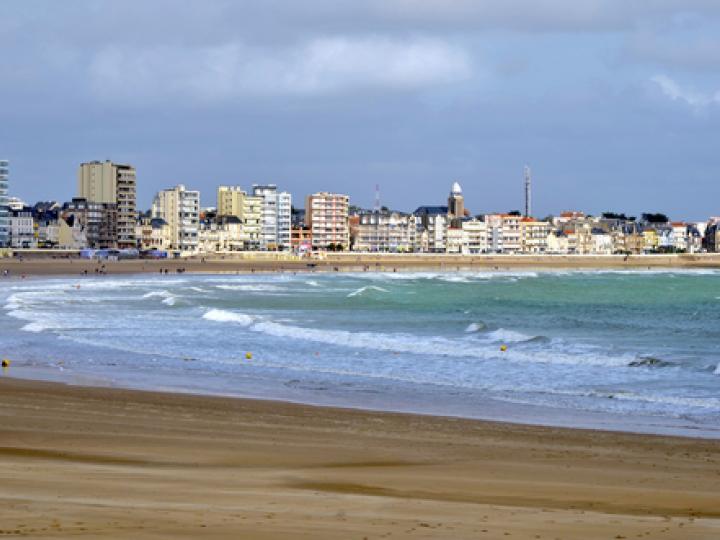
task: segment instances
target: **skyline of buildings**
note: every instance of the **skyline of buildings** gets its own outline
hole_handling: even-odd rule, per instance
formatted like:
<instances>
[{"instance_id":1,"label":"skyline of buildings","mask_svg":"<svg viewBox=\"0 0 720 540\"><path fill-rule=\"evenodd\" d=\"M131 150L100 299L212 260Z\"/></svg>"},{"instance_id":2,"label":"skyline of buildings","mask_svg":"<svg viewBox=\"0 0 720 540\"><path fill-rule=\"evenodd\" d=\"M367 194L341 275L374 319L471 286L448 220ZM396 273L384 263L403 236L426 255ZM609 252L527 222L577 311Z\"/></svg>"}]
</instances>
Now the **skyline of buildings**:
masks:
<instances>
[{"instance_id":1,"label":"skyline of buildings","mask_svg":"<svg viewBox=\"0 0 720 540\"><path fill-rule=\"evenodd\" d=\"M250 251L346 251L478 254L484 253L531 254L555 253L568 254L594 254L716 251L720 246L720 218L710 218L705 222L673 222L661 214L643 214L641 219L613 213L593 217L578 211L570 211L540 219L526 215L530 208L529 168L525 174L525 215L518 211L473 214L467 206L461 185L456 181L451 184L446 206L421 206L412 212L394 211L376 204L374 211L352 206L349 195L324 191L306 195L304 210L294 208L291 193L279 190L277 184L253 184L248 191L237 185L221 185L217 187L214 207L201 205L201 191L188 189L183 183L157 192L149 211L139 213L136 208L137 174L134 166L106 161L81 162L77 175L77 197L66 203L43 202L31 207L14 198L8 199L8 161L0 161L0 222L0 230L7 230L5 244L14 248L51 247L107 249L158 249L184 255L219 252Z\"/></svg>"}]
</instances>

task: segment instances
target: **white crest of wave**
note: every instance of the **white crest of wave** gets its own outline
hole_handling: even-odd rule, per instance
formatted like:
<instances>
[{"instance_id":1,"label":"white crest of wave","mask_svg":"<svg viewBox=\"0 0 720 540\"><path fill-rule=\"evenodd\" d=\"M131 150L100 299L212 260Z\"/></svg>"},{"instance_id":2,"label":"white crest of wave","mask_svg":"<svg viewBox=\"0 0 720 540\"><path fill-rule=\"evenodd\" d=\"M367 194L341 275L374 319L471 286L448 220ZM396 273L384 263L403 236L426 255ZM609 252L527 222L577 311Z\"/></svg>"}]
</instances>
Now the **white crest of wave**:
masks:
<instances>
[{"instance_id":1,"label":"white crest of wave","mask_svg":"<svg viewBox=\"0 0 720 540\"><path fill-rule=\"evenodd\" d=\"M203 319L218 322L226 322L238 324L245 326L251 325L254 321L252 317L246 314L219 309L211 309L203 315Z\"/></svg>"},{"instance_id":2,"label":"white crest of wave","mask_svg":"<svg viewBox=\"0 0 720 540\"><path fill-rule=\"evenodd\" d=\"M23 331L37 333L41 332L49 328L49 327L40 322L30 322L22 327L21 330Z\"/></svg>"},{"instance_id":3,"label":"white crest of wave","mask_svg":"<svg viewBox=\"0 0 720 540\"><path fill-rule=\"evenodd\" d=\"M158 297L167 299L175 296L170 292L166 290L162 290L160 291L152 291L147 293L142 296L143 299Z\"/></svg>"},{"instance_id":4,"label":"white crest of wave","mask_svg":"<svg viewBox=\"0 0 720 540\"><path fill-rule=\"evenodd\" d=\"M720 375L720 364L719 362L715 369L713 373L716 375Z\"/></svg>"},{"instance_id":5,"label":"white crest of wave","mask_svg":"<svg viewBox=\"0 0 720 540\"><path fill-rule=\"evenodd\" d=\"M487 333L486 336L490 341L500 342L517 343L527 341L535 337L516 331L500 328L498 329Z\"/></svg>"},{"instance_id":6,"label":"white crest of wave","mask_svg":"<svg viewBox=\"0 0 720 540\"><path fill-rule=\"evenodd\" d=\"M239 285L216 285L216 288L224 290L233 290L251 292L275 292L284 290L284 288L275 285L265 284L241 284Z\"/></svg>"},{"instance_id":7,"label":"white crest of wave","mask_svg":"<svg viewBox=\"0 0 720 540\"><path fill-rule=\"evenodd\" d=\"M361 295L368 291L377 291L379 292L388 293L389 291L381 287L373 285L367 285L369 286L364 286L348 294L347 298L356 296Z\"/></svg>"}]
</instances>

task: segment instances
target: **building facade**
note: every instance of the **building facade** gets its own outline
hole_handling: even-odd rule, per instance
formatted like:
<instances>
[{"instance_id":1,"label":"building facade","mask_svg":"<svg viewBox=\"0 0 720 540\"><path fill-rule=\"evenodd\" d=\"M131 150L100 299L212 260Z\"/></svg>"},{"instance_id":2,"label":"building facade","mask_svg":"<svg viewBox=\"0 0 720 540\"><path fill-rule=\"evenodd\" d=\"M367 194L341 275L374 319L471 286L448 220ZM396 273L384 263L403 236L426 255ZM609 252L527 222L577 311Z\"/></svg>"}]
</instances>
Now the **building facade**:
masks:
<instances>
[{"instance_id":1,"label":"building facade","mask_svg":"<svg viewBox=\"0 0 720 540\"><path fill-rule=\"evenodd\" d=\"M417 239L418 234L415 216L400 214L396 212L371 212L358 215L358 222L355 227L353 247L353 251L374 252L390 252L394 253L413 252L418 250Z\"/></svg>"},{"instance_id":2,"label":"building facade","mask_svg":"<svg viewBox=\"0 0 720 540\"><path fill-rule=\"evenodd\" d=\"M350 245L348 216L349 204L349 199L347 195L324 192L320 192L310 195L306 198L305 217L306 224L312 236L312 249L317 250L333 249L338 250L348 250Z\"/></svg>"},{"instance_id":3,"label":"building facade","mask_svg":"<svg viewBox=\"0 0 720 540\"><path fill-rule=\"evenodd\" d=\"M9 161L0 159L0 248L9 246L10 242L10 218L8 206Z\"/></svg>"},{"instance_id":4,"label":"building facade","mask_svg":"<svg viewBox=\"0 0 720 540\"><path fill-rule=\"evenodd\" d=\"M81 164L78 171L77 188L78 197L86 200L91 203L113 204L116 208L116 248L136 248L135 227L137 218L136 203L136 173L135 168L129 165L117 164L110 161L94 161Z\"/></svg>"},{"instance_id":5,"label":"building facade","mask_svg":"<svg viewBox=\"0 0 720 540\"><path fill-rule=\"evenodd\" d=\"M168 228L169 245L167 249L188 253L198 252L199 243L199 219L200 197L199 191L187 190L185 186L181 184L174 188L163 190L156 195L152 207L152 217L164 220Z\"/></svg>"},{"instance_id":6,"label":"building facade","mask_svg":"<svg viewBox=\"0 0 720 540\"><path fill-rule=\"evenodd\" d=\"M290 193L279 192L275 184L261 185L253 184L253 196L261 199L260 211L261 215L260 220L259 247L264 250L290 250L291 244L292 201Z\"/></svg>"}]
</instances>

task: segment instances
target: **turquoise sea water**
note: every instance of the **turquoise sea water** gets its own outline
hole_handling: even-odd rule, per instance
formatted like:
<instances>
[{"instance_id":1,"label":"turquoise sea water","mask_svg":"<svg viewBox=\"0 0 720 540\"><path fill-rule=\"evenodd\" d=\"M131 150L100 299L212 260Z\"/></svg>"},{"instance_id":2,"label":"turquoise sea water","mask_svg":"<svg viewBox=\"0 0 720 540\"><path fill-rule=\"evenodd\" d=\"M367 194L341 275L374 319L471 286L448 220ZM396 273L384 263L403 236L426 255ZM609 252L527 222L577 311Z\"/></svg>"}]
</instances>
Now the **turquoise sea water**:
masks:
<instances>
[{"instance_id":1,"label":"turquoise sea water","mask_svg":"<svg viewBox=\"0 0 720 540\"><path fill-rule=\"evenodd\" d=\"M0 282L1 354L12 357L17 365L71 380L145 388L171 389L381 409L408 410L436 414L662 432L671 431L715 436L720 428L720 271L654 272L580 272L407 273L135 276L7 280Z\"/></svg>"}]
</instances>

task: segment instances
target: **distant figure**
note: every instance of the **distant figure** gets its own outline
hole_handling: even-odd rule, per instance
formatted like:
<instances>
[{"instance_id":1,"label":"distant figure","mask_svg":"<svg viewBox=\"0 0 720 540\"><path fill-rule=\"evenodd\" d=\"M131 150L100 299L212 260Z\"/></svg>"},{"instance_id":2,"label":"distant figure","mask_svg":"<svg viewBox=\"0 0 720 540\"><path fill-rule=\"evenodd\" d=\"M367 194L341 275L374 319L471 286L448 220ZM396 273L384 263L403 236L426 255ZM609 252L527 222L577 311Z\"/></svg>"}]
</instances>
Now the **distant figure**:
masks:
<instances>
[{"instance_id":1,"label":"distant figure","mask_svg":"<svg viewBox=\"0 0 720 540\"><path fill-rule=\"evenodd\" d=\"M7 277L8 275L9 277L9 271L8 269L4 269L3 272L3 276Z\"/></svg>"}]
</instances>

